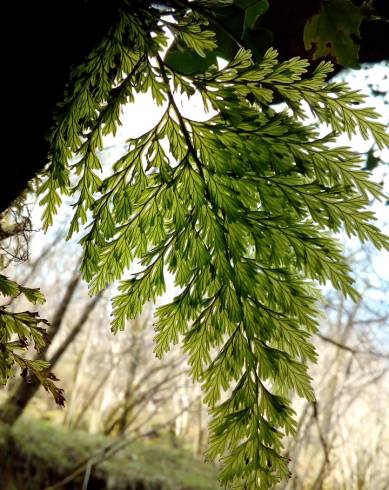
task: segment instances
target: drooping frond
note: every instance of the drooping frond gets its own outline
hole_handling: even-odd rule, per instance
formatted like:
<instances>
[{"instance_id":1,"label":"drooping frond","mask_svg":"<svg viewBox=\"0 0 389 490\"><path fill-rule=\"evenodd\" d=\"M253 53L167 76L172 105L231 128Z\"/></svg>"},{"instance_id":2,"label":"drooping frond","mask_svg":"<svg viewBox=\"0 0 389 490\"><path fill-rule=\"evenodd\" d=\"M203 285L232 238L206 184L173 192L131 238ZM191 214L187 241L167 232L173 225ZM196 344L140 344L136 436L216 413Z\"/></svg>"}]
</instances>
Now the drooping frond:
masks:
<instances>
[{"instance_id":1,"label":"drooping frond","mask_svg":"<svg viewBox=\"0 0 389 490\"><path fill-rule=\"evenodd\" d=\"M188 76L171 67L161 54L167 43L166 28L179 44L205 57L215 46L211 28L199 12L187 11L174 23L141 6L130 14L123 12L118 23L75 74L52 134L52 162L42 189L45 227L51 224L62 194L74 194L75 212L70 227L70 235L84 225L82 270L94 294L113 281L119 281L119 293L113 300L113 331L124 329L126 320L139 314L147 301L153 301L165 291L165 274L168 269L181 291L172 301L158 308L155 320L157 356L162 356L172 345L180 342L190 361L193 378L202 385L212 417L208 458L222 460L221 482L231 488L266 489L288 475L287 460L282 453L282 438L296 429L289 397L290 390L312 401L314 397L306 364L317 357L309 338L317 330L317 283L329 282L351 298L357 297L342 251L332 234L344 228L349 235L373 242L377 248L389 248L389 240L374 224L374 216L366 208L370 195L380 199L381 190L360 167L361 157L347 148L334 146L337 135L359 133L365 138L372 136L379 147L389 146L389 137L374 111L362 105L363 96L341 83L326 83L326 77L333 67L323 62L307 77L308 62L297 58L280 63L276 50L268 50L261 61L254 64L250 51L241 49L222 70L212 65L206 72ZM146 90L166 109L158 123L141 137L130 139L127 152L102 177L98 152L105 134L114 133L120 122L120 108ZM200 94L205 107L214 110L205 122L190 120L180 112L177 96ZM137 260L142 266L140 272L130 275L128 269ZM317 125L328 124L328 134L320 138ZM70 168L69 157L77 152L82 158ZM284 109L272 107L273 100L283 100ZM307 115L315 116L315 123L306 124Z\"/></svg>"}]
</instances>

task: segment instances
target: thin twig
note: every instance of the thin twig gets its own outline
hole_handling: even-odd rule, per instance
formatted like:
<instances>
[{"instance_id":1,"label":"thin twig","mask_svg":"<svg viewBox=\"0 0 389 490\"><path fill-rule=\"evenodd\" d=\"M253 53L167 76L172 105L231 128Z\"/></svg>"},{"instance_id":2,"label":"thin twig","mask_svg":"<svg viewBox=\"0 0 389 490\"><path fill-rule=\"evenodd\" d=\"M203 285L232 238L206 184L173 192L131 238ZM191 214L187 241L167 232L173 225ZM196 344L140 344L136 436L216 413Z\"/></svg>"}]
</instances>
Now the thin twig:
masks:
<instances>
[{"instance_id":1,"label":"thin twig","mask_svg":"<svg viewBox=\"0 0 389 490\"><path fill-rule=\"evenodd\" d=\"M320 339L326 342L330 343L343 350L350 352L355 355L366 355L387 359L389 359L389 354L382 353L370 350L364 351L357 349L354 348L335 340L322 334L317 334Z\"/></svg>"}]
</instances>

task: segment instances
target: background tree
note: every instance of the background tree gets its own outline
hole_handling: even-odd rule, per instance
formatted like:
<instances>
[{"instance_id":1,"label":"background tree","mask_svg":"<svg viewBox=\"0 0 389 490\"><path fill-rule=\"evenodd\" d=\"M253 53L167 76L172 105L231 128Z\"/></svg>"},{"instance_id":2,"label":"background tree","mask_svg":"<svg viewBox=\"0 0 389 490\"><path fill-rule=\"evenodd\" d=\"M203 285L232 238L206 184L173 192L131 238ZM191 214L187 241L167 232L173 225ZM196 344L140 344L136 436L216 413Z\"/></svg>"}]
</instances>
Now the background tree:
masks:
<instances>
[{"instance_id":1,"label":"background tree","mask_svg":"<svg viewBox=\"0 0 389 490\"><path fill-rule=\"evenodd\" d=\"M301 488L305 485L313 489L320 489L327 486L341 486L341 480L346 479L349 488L371 488L384 489L387 484L385 468L389 457L385 453L389 432L380 421L385 419L384 413L387 402L387 390L383 387L387 384L389 354L386 341L389 327L389 314L387 301L388 281L378 273L374 253L368 246L350 253L349 259L358 280L362 297L355 303L350 303L340 294L328 292L325 305L325 315L321 323L317 346L321 356L314 375L317 400L314 404L304 403L300 408L297 436L288 442L288 452L293 462L292 468L293 476L289 482L283 482L280 488L290 489ZM368 417L374 422L371 427L368 422ZM361 459L362 451L364 456L365 464Z\"/></svg>"},{"instance_id":2,"label":"background tree","mask_svg":"<svg viewBox=\"0 0 389 490\"><path fill-rule=\"evenodd\" d=\"M47 355L50 345L59 332L65 316L71 304L71 302L81 278L78 271L79 265L77 263L77 270L68 283L63 298L62 296L48 328L46 342L35 355L32 362L47 362L49 366L53 369L66 351L70 344L74 341L101 298L102 293L96 296L86 304L81 312L79 319L73 325L69 332L51 355ZM22 378L16 385L4 405L0 407L0 420L10 425L14 424L22 414L31 399L40 387L40 380L36 377L32 377L27 384Z\"/></svg>"},{"instance_id":3,"label":"background tree","mask_svg":"<svg viewBox=\"0 0 389 490\"><path fill-rule=\"evenodd\" d=\"M329 462L324 473L324 484L356 490L358 486L371 490L385 490L387 433L385 423L385 411L388 395L387 346L387 287L382 255L374 254L371 248L347 252L348 262L358 280L358 290L364 293L362 302L358 301L357 313L351 320L353 325L344 339L344 331L356 306L329 289L325 299L326 308L315 343L319 356L318 366L311 366L318 418L314 417L312 404L294 397L293 405L297 412L298 434L286 442L286 453L291 458L290 469L293 477L280 488L299 490L305 487L311 488L325 459L323 447L318 430L319 426L329 449ZM91 315L89 323L80 333L77 341L70 345L55 368L67 395L65 409L58 409L43 390L30 402L23 417L13 428L18 435L13 447L19 450L12 456L14 472L22 479L22 467L25 475L19 486L23 488L26 482L53 470L49 458L44 466L32 462L45 455L38 450L36 438L42 439L42 447L48 447L43 436L57 438L62 457L70 453L77 455L76 449L62 448L60 434L66 435L67 444L81 445L83 436L92 442L83 456L94 456L102 440L100 432L110 421L110 412L119 415L123 403L127 379L132 378L128 367L134 358L131 347L138 344L132 342L132 322L128 323L125 331L116 336L109 334L107 304L104 298ZM145 443L146 447L177 445L182 453L185 449L204 452L206 443L207 419L206 408L195 401L200 391L187 377L177 376L174 387L167 384L160 394L153 393L154 381L147 371L160 368L161 376L171 368L162 366L151 356L152 332L148 323L140 339L143 344L141 361L136 368L138 380L147 379L146 383L134 383L141 391L132 390L133 400L143 398L143 391L150 389L148 396L155 399L144 406L140 418L126 430L124 436L112 435L124 445L121 468L132 468L132 453L138 454L131 442L132 438L158 428L152 440ZM67 265L74 258L67 245L60 242L41 260L40 247L45 251L57 233L52 229L49 236L37 232L31 240L32 262L18 265L16 278L21 282L34 269L36 274L31 284L40 284L48 298L41 315L52 319L51 306L62 295L75 264ZM71 330L73 323L88 303L84 288L81 284L59 332L51 344L49 355L54 352ZM89 488L102 476L102 467L98 464L92 467ZM48 478L46 485L58 481L71 473L72 466L61 476ZM63 429L58 433L64 418L66 427L75 427L94 434ZM23 441L29 441L33 452L30 456L21 453L27 447ZM164 423L174 414L178 415L168 430ZM171 375L185 368L185 363L170 370ZM51 421L43 426L46 430L42 435L41 418ZM81 471L81 487L87 464L86 460ZM217 485L213 478L208 484L213 490ZM326 432L327 418L331 418L330 431ZM196 480L191 488L201 488L200 483ZM78 382L72 382L76 370ZM69 270L69 278L62 273ZM2 463L0 473L5 475ZM39 265L35 267L35 256Z\"/></svg>"},{"instance_id":4,"label":"background tree","mask_svg":"<svg viewBox=\"0 0 389 490\"><path fill-rule=\"evenodd\" d=\"M10 305L17 299L21 297L27 300L28 308L32 305L43 304L46 300L38 288L31 288L9 279L6 275L0 274L0 293L1 297L0 314L0 382L5 385L13 375L15 366L19 368L23 379L26 383L34 379L39 384L43 385L47 391L51 392L58 404L63 405L64 401L63 390L56 385L57 378L50 370L50 365L38 355L34 359L30 359L23 353L32 344L38 353L45 349L49 340L45 327L49 325L48 321L40 317L39 312L27 310L17 312L10 310ZM31 226L30 212L29 207L24 202L25 196L20 196L11 208L0 214L0 268L8 267L14 263L25 261L28 257L29 234Z\"/></svg>"}]
</instances>

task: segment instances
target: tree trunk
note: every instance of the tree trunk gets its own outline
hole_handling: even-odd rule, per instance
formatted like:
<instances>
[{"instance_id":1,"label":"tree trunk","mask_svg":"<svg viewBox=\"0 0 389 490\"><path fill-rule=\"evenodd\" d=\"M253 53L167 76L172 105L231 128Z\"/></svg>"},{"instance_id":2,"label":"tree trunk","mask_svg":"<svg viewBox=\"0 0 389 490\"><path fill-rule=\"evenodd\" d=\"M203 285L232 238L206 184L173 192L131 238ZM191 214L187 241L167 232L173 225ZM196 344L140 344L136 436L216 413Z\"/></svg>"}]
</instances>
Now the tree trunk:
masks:
<instances>
[{"instance_id":1,"label":"tree trunk","mask_svg":"<svg viewBox=\"0 0 389 490\"><path fill-rule=\"evenodd\" d=\"M0 420L12 426L22 414L28 404L40 387L39 383L35 378L31 383L27 383L23 380L19 381L11 395L0 409ZM101 297L101 293L86 305L79 320L74 326L61 344L52 355L47 359L50 363L51 370L55 366L69 346L73 342L85 323ZM37 359L46 359L47 347L43 358L39 352L36 356ZM59 330L59 324L57 330L52 333L51 340Z\"/></svg>"},{"instance_id":2,"label":"tree trunk","mask_svg":"<svg viewBox=\"0 0 389 490\"><path fill-rule=\"evenodd\" d=\"M69 78L70 67L83 62L90 51L98 44L117 18L118 4L116 0L107 1L103 0L86 1L74 0L58 0L35 2L7 2L3 12L4 19L11 28L11 35L7 34L3 40L4 66L8 75L5 87L5 96L2 100L2 116L7 121L3 142L10 151L10 157L3 161L3 169L0 186L0 212L10 207L12 203L27 188L29 181L42 171L48 161L49 143L46 138L47 132L53 124L53 115L57 104L63 100L65 88Z\"/></svg>"},{"instance_id":3,"label":"tree trunk","mask_svg":"<svg viewBox=\"0 0 389 490\"><path fill-rule=\"evenodd\" d=\"M35 377L29 384L23 380L19 380L14 389L8 398L4 403L0 409L0 421L10 425L14 424L22 414L31 399L39 389L40 384ZM67 287L63 299L55 312L53 320L48 330L49 341L43 349L34 356L34 359L47 360L51 363L51 368L56 364L65 350L63 346L66 342L66 347L70 344L67 337L50 359L47 359L47 352L51 342L58 332L62 323L63 319L73 297L80 280L80 276L77 272L72 278ZM86 316L82 315L81 320Z\"/></svg>"}]
</instances>

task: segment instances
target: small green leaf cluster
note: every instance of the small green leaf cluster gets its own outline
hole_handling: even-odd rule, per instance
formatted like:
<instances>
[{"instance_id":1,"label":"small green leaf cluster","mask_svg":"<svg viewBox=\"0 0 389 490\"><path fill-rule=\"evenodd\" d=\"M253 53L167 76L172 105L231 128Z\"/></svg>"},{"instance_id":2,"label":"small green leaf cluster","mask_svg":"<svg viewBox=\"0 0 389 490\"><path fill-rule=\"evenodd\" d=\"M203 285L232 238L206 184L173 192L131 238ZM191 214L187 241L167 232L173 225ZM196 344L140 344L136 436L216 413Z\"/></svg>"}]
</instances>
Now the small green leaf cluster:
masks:
<instances>
[{"instance_id":1,"label":"small green leaf cluster","mask_svg":"<svg viewBox=\"0 0 389 490\"><path fill-rule=\"evenodd\" d=\"M84 251L82 271L94 294L113 282L119 280L119 293L113 300L112 330L123 330L127 320L138 315L147 301L155 301L165 290L165 274L169 270L181 292L170 302L159 307L155 316L156 354L161 356L179 341L188 355L193 378L201 384L212 415L208 458L222 461L220 480L226 487L265 490L288 475L287 458L283 455L282 440L285 434L293 434L296 426L290 402L291 391L312 401L314 397L306 364L317 359L310 337L317 329L317 285L328 282L351 298L358 297L340 246L332 235L342 229L363 241L371 240L377 248L389 248L389 240L374 224L374 215L366 209L370 197L382 198L381 189L361 169L362 157L345 147L336 147L336 139L341 133L372 136L379 147L389 146L389 137L374 110L363 106L363 96L341 83L325 82L333 67L324 61L308 76L308 61L296 58L280 63L276 51L270 48L260 61L254 62L250 50L240 49L222 70L215 65L193 76L173 68L161 55L167 41L164 29L168 29L179 45L203 57L215 47L207 18L201 16L201 2L193 2L193 8L178 9L174 22L139 3L132 13L122 13L120 20L89 59L76 70L64 107L52 134L52 162L42 189L45 226L50 226L60 198L58 193L73 193L75 211L69 233L78 232L80 224L87 225L81 241ZM98 153L104 134L114 132L120 121L120 106L146 90L165 108L159 122L142 136L130 139L125 154L101 175ZM177 96L201 94L205 109L212 109L214 115L202 122L189 119L180 112ZM71 168L68 161L70 155L77 152L82 158ZM327 135L319 136L318 123L328 124ZM271 102L282 99L286 108L277 110ZM136 262L141 270L130 275L129 268ZM305 123L309 115L315 116L315 124Z\"/></svg>"},{"instance_id":2,"label":"small green leaf cluster","mask_svg":"<svg viewBox=\"0 0 389 490\"><path fill-rule=\"evenodd\" d=\"M0 306L0 382L5 385L9 378L13 376L16 365L21 369L21 373L26 382L30 382L32 378L38 379L42 386L52 394L56 402L60 405L64 404L63 390L57 387L55 383L57 379L49 370L49 363L42 360L29 360L21 354L32 344L37 351L41 350L46 344L48 340L46 330L40 324L50 325L47 320L40 318L38 313L29 311L13 312L4 306ZM46 301L39 289L23 287L0 273L0 295L14 298L22 294L31 304L41 304Z\"/></svg>"}]
</instances>

